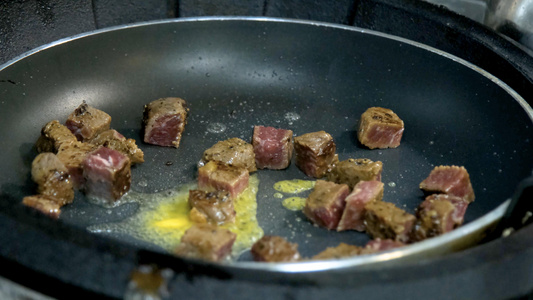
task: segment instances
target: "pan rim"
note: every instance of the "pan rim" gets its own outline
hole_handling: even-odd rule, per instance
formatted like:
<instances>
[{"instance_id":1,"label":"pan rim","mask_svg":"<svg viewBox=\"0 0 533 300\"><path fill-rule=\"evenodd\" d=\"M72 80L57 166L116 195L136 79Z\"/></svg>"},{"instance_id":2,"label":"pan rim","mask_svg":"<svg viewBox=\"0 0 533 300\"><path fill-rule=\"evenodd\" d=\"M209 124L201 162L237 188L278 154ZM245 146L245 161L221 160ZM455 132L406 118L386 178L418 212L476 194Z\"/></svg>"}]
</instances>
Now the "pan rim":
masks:
<instances>
[{"instance_id":1,"label":"pan rim","mask_svg":"<svg viewBox=\"0 0 533 300\"><path fill-rule=\"evenodd\" d=\"M12 59L0 66L0 72L12 65L32 55L53 47L79 39L107 32L139 27L174 23L227 21L268 22L284 23L317 26L352 31L373 35L405 43L445 57L463 65L479 73L489 79L512 96L522 107L526 112L531 120L533 120L533 110L525 99L500 79L481 68L459 57L433 47L407 39L392 35L352 26L316 21L312 21L281 18L259 17L247 17L233 16L231 17L197 17L174 19L141 22L104 28L61 39L26 52ZM385 262L389 264L393 261L400 262L406 257L411 257L415 254L421 252L426 247L434 247L444 244L458 236L488 227L500 219L509 203L508 199L501 205L479 218L448 234L408 246L401 249L360 257L349 258L336 261L327 261L309 262L264 264L252 262L236 262L223 265L230 267L252 269L288 273L321 271L375 264Z\"/></svg>"}]
</instances>

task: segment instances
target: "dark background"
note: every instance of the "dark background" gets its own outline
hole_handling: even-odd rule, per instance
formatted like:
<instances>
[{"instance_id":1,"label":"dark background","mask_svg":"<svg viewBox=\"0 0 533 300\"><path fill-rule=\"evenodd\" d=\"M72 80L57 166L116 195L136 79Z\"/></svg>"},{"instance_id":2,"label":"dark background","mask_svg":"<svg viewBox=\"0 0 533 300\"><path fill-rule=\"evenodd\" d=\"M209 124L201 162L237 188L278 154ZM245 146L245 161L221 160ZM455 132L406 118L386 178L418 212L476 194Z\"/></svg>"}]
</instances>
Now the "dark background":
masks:
<instances>
[{"instance_id":1,"label":"dark background","mask_svg":"<svg viewBox=\"0 0 533 300\"><path fill-rule=\"evenodd\" d=\"M426 44L453 54L477 65L503 80L532 104L533 98L530 87L533 80L533 59L517 47L513 47L506 38L496 34L490 29L445 9L419 0L277 0L90 0L81 1L61 0L29 0L25 1L0 1L0 65L36 47L67 37L101 28L144 21L203 16L260 16L290 18L321 21L356 26L396 35ZM503 244L486 251L480 249L464 261L470 262L472 272L464 271L451 280L474 280L481 271L494 273L487 282L497 283L500 276L505 277L514 268L512 262L520 261L532 250L517 240L514 244ZM504 253L513 253L514 249L518 255L508 256L509 264L492 263L482 266L483 262ZM240 291L253 291L247 284ZM519 299L533 299L529 296L517 295ZM413 283L410 290L415 291L417 285ZM526 230L532 233L530 225ZM441 262L440 267L446 267Z\"/></svg>"}]
</instances>

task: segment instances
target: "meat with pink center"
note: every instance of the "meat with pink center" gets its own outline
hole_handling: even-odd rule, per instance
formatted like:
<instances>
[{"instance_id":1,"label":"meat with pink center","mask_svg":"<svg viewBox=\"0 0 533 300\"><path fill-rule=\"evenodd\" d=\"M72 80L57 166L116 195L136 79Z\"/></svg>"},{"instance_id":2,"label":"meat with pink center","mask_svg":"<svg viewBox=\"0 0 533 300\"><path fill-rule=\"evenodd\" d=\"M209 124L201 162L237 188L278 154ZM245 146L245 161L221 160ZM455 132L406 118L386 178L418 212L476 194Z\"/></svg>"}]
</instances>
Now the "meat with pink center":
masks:
<instances>
[{"instance_id":1,"label":"meat with pink center","mask_svg":"<svg viewBox=\"0 0 533 300\"><path fill-rule=\"evenodd\" d=\"M370 201L365 207L365 220L366 232L373 238L390 239L405 243L409 241L411 231L416 221L416 217L397 207L392 203L380 201Z\"/></svg>"},{"instance_id":2,"label":"meat with pink center","mask_svg":"<svg viewBox=\"0 0 533 300\"><path fill-rule=\"evenodd\" d=\"M102 205L113 206L125 193L129 191L131 183L131 172L130 161L128 157L117 151L105 147L102 147L90 153L83 162L83 174L86 181L85 186L85 192L88 197L98 200Z\"/></svg>"},{"instance_id":3,"label":"meat with pink center","mask_svg":"<svg viewBox=\"0 0 533 300\"><path fill-rule=\"evenodd\" d=\"M254 243L251 249L251 251L254 261L267 262L294 262L300 260L301 256L297 249L298 245L297 244L288 242L287 240L279 236L274 236L266 235Z\"/></svg>"},{"instance_id":4,"label":"meat with pink center","mask_svg":"<svg viewBox=\"0 0 533 300\"><path fill-rule=\"evenodd\" d=\"M207 224L196 224L189 228L181 238L181 242L175 250L175 254L179 256L217 262L228 258L231 254L232 248L236 238L236 234L226 229L206 223Z\"/></svg>"},{"instance_id":5,"label":"meat with pink center","mask_svg":"<svg viewBox=\"0 0 533 300\"><path fill-rule=\"evenodd\" d=\"M430 172L429 176L420 183L420 188L429 193L442 193L459 197L468 202L474 202L475 196L468 172L464 167L454 166L437 166Z\"/></svg>"},{"instance_id":6,"label":"meat with pink center","mask_svg":"<svg viewBox=\"0 0 533 300\"><path fill-rule=\"evenodd\" d=\"M435 194L429 196L422 202L417 210L417 220L412 235L413 240L418 241L437 236L451 231L462 224L468 203L459 197L443 194Z\"/></svg>"},{"instance_id":7,"label":"meat with pink center","mask_svg":"<svg viewBox=\"0 0 533 300\"><path fill-rule=\"evenodd\" d=\"M173 97L163 98L151 102L144 107L143 119L144 129L144 142L155 145L161 146L178 148L180 144L185 126L187 117L187 106L184 99Z\"/></svg>"},{"instance_id":8,"label":"meat with pink center","mask_svg":"<svg viewBox=\"0 0 533 300\"><path fill-rule=\"evenodd\" d=\"M359 123L357 135L360 143L371 149L380 148L380 149L389 148L395 148L399 146L404 130L404 123L392 110L379 107L371 107L364 112L361 116Z\"/></svg>"},{"instance_id":9,"label":"meat with pink center","mask_svg":"<svg viewBox=\"0 0 533 300\"><path fill-rule=\"evenodd\" d=\"M292 156L293 146L293 132L290 130L278 129L271 127L255 126L254 129L252 141L255 157L256 166L260 169L284 169L288 167Z\"/></svg>"},{"instance_id":10,"label":"meat with pink center","mask_svg":"<svg viewBox=\"0 0 533 300\"><path fill-rule=\"evenodd\" d=\"M322 180L317 180L314 188L306 200L306 203L303 212L312 222L319 226L324 227L330 230L333 230L337 228L345 207L345 198L350 192L349 187L345 184L338 184Z\"/></svg>"},{"instance_id":11,"label":"meat with pink center","mask_svg":"<svg viewBox=\"0 0 533 300\"><path fill-rule=\"evenodd\" d=\"M336 146L331 135L323 131L314 132L301 135L294 138L294 148L296 159L296 166L308 176L316 178L322 178L331 166L339 160L336 154L335 155Z\"/></svg>"},{"instance_id":12,"label":"meat with pink center","mask_svg":"<svg viewBox=\"0 0 533 300\"><path fill-rule=\"evenodd\" d=\"M91 144L97 146L104 146L111 149L118 151L129 157L132 164L144 163L144 154L142 150L138 148L134 139L128 139L121 134L117 131L113 129L109 129L99 134L88 142Z\"/></svg>"},{"instance_id":13,"label":"meat with pink center","mask_svg":"<svg viewBox=\"0 0 533 300\"><path fill-rule=\"evenodd\" d=\"M379 181L360 181L355 186L352 192L345 198L346 205L340 221L337 228L337 231L352 230L365 231L364 217L366 204L372 201L382 201L384 189L384 184Z\"/></svg>"},{"instance_id":14,"label":"meat with pink center","mask_svg":"<svg viewBox=\"0 0 533 300\"><path fill-rule=\"evenodd\" d=\"M235 199L241 192L245 190L248 185L249 179L249 173L247 169L229 165L216 161L210 161L198 170L198 187L200 190L211 191L225 191L230 192L231 198Z\"/></svg>"},{"instance_id":15,"label":"meat with pink center","mask_svg":"<svg viewBox=\"0 0 533 300\"><path fill-rule=\"evenodd\" d=\"M359 181L375 181L373 180L381 181L381 174L383 169L383 165L381 161L374 161L365 158L355 159L349 159L335 163L326 175L328 180L334 182L347 184L352 190Z\"/></svg>"},{"instance_id":16,"label":"meat with pink center","mask_svg":"<svg viewBox=\"0 0 533 300\"><path fill-rule=\"evenodd\" d=\"M61 162L65 165L68 170L69 175L75 189L82 189L85 183L85 179L83 175L83 168L82 164L88 154L96 149L94 145L86 143L75 141L75 142L63 144L58 151L57 156Z\"/></svg>"},{"instance_id":17,"label":"meat with pink center","mask_svg":"<svg viewBox=\"0 0 533 300\"><path fill-rule=\"evenodd\" d=\"M111 118L108 114L100 110L90 106L84 102L70 114L65 124L68 128L76 137L80 141L86 141L91 139L100 133L110 128Z\"/></svg>"}]
</instances>

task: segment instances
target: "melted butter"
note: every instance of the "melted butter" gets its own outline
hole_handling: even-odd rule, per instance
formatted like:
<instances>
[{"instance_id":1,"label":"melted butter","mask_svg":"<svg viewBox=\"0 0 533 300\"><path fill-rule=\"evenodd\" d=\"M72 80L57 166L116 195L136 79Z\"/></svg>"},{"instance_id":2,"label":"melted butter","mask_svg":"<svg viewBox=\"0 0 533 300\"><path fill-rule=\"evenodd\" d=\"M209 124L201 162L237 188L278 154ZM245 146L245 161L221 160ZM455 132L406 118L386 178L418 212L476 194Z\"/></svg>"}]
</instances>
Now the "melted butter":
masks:
<instances>
[{"instance_id":1,"label":"melted butter","mask_svg":"<svg viewBox=\"0 0 533 300\"><path fill-rule=\"evenodd\" d=\"M120 222L95 225L87 229L92 232L110 232L128 235L140 240L155 244L170 252L175 249L186 230L194 224L189 218L188 194L190 189L197 189L196 184L188 184L161 193L149 194L130 192L124 202L137 202L139 206L138 213ZM238 234L232 252L232 256L236 257L246 250L250 249L254 242L263 236L263 231L256 219L257 207L257 194L259 182L257 176L253 174L250 178L249 186L233 201L236 213L235 223L225 224L220 226Z\"/></svg>"},{"instance_id":2,"label":"melted butter","mask_svg":"<svg viewBox=\"0 0 533 300\"><path fill-rule=\"evenodd\" d=\"M298 179L294 179L292 180L288 180L276 182L273 187L277 191L291 194L295 194L313 189L315 184L315 181L303 180Z\"/></svg>"},{"instance_id":3,"label":"melted butter","mask_svg":"<svg viewBox=\"0 0 533 300\"><path fill-rule=\"evenodd\" d=\"M300 197L289 197L291 198L287 198L282 201L282 205L286 208L290 210L297 211L301 210L304 208L306 200L306 198Z\"/></svg>"}]
</instances>

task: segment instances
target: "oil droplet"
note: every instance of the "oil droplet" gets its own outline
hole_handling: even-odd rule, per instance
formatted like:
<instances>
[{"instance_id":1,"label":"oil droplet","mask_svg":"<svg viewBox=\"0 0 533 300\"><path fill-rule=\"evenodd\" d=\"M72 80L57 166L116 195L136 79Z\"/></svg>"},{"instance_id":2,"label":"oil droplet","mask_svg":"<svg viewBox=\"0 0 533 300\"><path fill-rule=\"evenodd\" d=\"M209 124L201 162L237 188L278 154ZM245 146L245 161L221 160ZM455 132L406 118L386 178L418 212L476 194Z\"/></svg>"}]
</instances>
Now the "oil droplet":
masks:
<instances>
[{"instance_id":1,"label":"oil droplet","mask_svg":"<svg viewBox=\"0 0 533 300\"><path fill-rule=\"evenodd\" d=\"M286 208L293 211L298 211L303 209L305 205L306 199L307 198L299 197L289 197L291 198L287 198L282 201L282 205Z\"/></svg>"},{"instance_id":2,"label":"oil droplet","mask_svg":"<svg viewBox=\"0 0 533 300\"><path fill-rule=\"evenodd\" d=\"M208 132L213 133L221 133L225 131L227 127L224 124L216 122L214 123L212 123L208 124L207 129Z\"/></svg>"},{"instance_id":3,"label":"oil droplet","mask_svg":"<svg viewBox=\"0 0 533 300\"><path fill-rule=\"evenodd\" d=\"M273 196L276 198L280 198L279 199L283 198L283 194L279 193L275 193Z\"/></svg>"},{"instance_id":4,"label":"oil droplet","mask_svg":"<svg viewBox=\"0 0 533 300\"><path fill-rule=\"evenodd\" d=\"M389 182L388 185L390 187L395 187L396 185L396 183L394 182Z\"/></svg>"},{"instance_id":5,"label":"oil droplet","mask_svg":"<svg viewBox=\"0 0 533 300\"><path fill-rule=\"evenodd\" d=\"M284 116L284 118L288 121L292 121L290 122L296 121L300 119L300 115L294 112L287 112Z\"/></svg>"},{"instance_id":6,"label":"oil droplet","mask_svg":"<svg viewBox=\"0 0 533 300\"><path fill-rule=\"evenodd\" d=\"M288 180L276 182L273 187L277 191L286 193L295 194L313 189L315 184L315 181L295 179L291 180Z\"/></svg>"}]
</instances>

